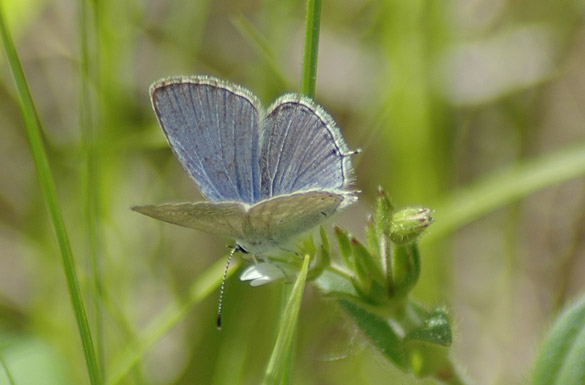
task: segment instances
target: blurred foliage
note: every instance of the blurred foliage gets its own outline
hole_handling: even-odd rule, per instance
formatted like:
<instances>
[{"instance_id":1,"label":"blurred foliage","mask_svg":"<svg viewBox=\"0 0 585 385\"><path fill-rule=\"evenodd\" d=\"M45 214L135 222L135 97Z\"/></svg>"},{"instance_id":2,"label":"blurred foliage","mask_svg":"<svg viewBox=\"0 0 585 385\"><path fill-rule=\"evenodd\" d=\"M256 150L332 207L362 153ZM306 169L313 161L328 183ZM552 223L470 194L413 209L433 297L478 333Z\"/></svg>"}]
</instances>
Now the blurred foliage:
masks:
<instances>
[{"instance_id":1,"label":"blurred foliage","mask_svg":"<svg viewBox=\"0 0 585 385\"><path fill-rule=\"evenodd\" d=\"M335 118L351 146L364 150L355 159L360 204L335 218L335 222L359 237L381 184L399 207L417 205L438 209L434 217L438 228L443 220L450 225L421 245L421 274L413 296L431 309L446 303L454 320L454 358L479 383L522 384L529 375L536 347L550 322L569 299L585 289L585 190L582 161L564 154L582 154L585 147L584 103L585 91L583 1L423 0L323 1L316 98ZM3 6L44 130L44 137L87 308L106 373L122 364L119 358L172 304L186 311L178 324L150 347L123 384L257 384L263 376L276 336L284 285L275 283L255 288L236 279L227 280L222 333L215 329L217 295L198 297L191 312L182 307L205 270L228 252L225 240L146 219L128 210L131 205L203 199L171 154L150 107L147 87L158 78L176 74L211 74L252 89L267 104L281 93L300 90L305 2L280 0L158 1L3 1ZM87 384L87 375L56 244L35 174L12 79L1 54L0 227L0 349L17 385L40 383L35 373L43 372L43 383ZM300 384L338 384L421 383L395 370L367 341L338 305L309 285L300 312L293 382ZM572 170L555 179L556 171L530 188L511 188L521 177L526 164L541 166L552 153L559 168ZM451 221L459 202L484 208L462 221ZM0 372L0 385L9 382Z\"/></svg>"}]
</instances>

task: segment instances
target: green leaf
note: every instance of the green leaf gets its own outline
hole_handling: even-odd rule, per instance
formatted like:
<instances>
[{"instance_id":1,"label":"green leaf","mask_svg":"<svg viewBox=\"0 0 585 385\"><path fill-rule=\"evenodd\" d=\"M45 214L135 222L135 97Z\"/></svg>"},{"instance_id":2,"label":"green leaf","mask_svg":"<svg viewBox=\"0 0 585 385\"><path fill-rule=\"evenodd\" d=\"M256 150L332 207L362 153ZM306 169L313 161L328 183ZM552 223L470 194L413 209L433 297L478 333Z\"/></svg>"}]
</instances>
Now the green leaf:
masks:
<instances>
[{"instance_id":1,"label":"green leaf","mask_svg":"<svg viewBox=\"0 0 585 385\"><path fill-rule=\"evenodd\" d=\"M405 340L420 341L427 342L433 344L443 346L450 346L452 342L452 335L451 328L447 313L445 309L439 308L432 311L422 326L412 331L406 336Z\"/></svg>"},{"instance_id":2,"label":"green leaf","mask_svg":"<svg viewBox=\"0 0 585 385\"><path fill-rule=\"evenodd\" d=\"M353 267L353 263L351 259L351 246L348 232L341 228L335 225L334 229L335 235L338 245L339 252L347 267L351 268Z\"/></svg>"},{"instance_id":3,"label":"green leaf","mask_svg":"<svg viewBox=\"0 0 585 385\"><path fill-rule=\"evenodd\" d=\"M350 278L343 275L336 271L325 270L314 282L325 295L336 295L354 297L358 295L355 290L354 286L351 281Z\"/></svg>"},{"instance_id":4,"label":"green leaf","mask_svg":"<svg viewBox=\"0 0 585 385\"><path fill-rule=\"evenodd\" d=\"M312 280L322 274L325 268L329 266L331 261L330 254L329 244L327 236L323 227L321 225L320 230L320 235L321 243L318 249L313 251L313 253L315 256L315 261L310 269L307 280Z\"/></svg>"},{"instance_id":5,"label":"green leaf","mask_svg":"<svg viewBox=\"0 0 585 385\"><path fill-rule=\"evenodd\" d=\"M417 242L415 241L409 244L403 245L396 245L394 248L391 260L391 268L393 272L393 293L396 295L407 295L417 283L420 275L420 259Z\"/></svg>"},{"instance_id":6,"label":"green leaf","mask_svg":"<svg viewBox=\"0 0 585 385\"><path fill-rule=\"evenodd\" d=\"M382 354L396 365L403 370L408 371L408 366L407 361L402 340L385 319L375 314L369 312L363 308L348 300L340 299L339 302L346 312L351 316L362 331L375 346L379 349Z\"/></svg>"},{"instance_id":7,"label":"green leaf","mask_svg":"<svg viewBox=\"0 0 585 385\"><path fill-rule=\"evenodd\" d=\"M378 198L376 205L375 218L374 220L376 224L377 229L380 235L389 235L390 226L394 210L393 206L388 196L381 187L380 189L379 187Z\"/></svg>"},{"instance_id":8,"label":"green leaf","mask_svg":"<svg viewBox=\"0 0 585 385\"><path fill-rule=\"evenodd\" d=\"M552 385L585 384L585 295L575 303L566 309L555 322L545 339L537 359L533 374L533 385Z\"/></svg>"},{"instance_id":9,"label":"green leaf","mask_svg":"<svg viewBox=\"0 0 585 385\"><path fill-rule=\"evenodd\" d=\"M365 235L369 249L376 255L383 255L380 247L380 239L384 239L384 236L380 234L377 228L377 224L372 216L369 216L365 227Z\"/></svg>"},{"instance_id":10,"label":"green leaf","mask_svg":"<svg viewBox=\"0 0 585 385\"><path fill-rule=\"evenodd\" d=\"M279 327L279 331L276 343L268 364L263 382L264 385L279 384L284 372L291 370L286 366L290 359L292 350L294 347L294 337L298 320L301 302L307 276L310 257L305 255L304 261L284 311Z\"/></svg>"},{"instance_id":11,"label":"green leaf","mask_svg":"<svg viewBox=\"0 0 585 385\"><path fill-rule=\"evenodd\" d=\"M380 263L376 261L374 256L370 253L364 245L355 238L351 238L351 242L352 252L354 260L355 271L361 284L365 284L371 281L372 279L382 287L386 286L385 276L381 268Z\"/></svg>"}]
</instances>

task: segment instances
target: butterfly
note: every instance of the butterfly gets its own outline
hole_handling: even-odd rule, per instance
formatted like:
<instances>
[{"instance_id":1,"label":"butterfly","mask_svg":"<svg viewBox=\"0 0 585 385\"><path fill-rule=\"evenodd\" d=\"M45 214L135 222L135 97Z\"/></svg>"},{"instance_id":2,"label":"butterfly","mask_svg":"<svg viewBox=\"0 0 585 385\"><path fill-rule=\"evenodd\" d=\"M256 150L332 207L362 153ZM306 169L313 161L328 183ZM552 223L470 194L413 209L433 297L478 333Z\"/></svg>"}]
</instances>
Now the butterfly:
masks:
<instances>
[{"instance_id":1,"label":"butterfly","mask_svg":"<svg viewBox=\"0 0 585 385\"><path fill-rule=\"evenodd\" d=\"M185 77L176 75L156 82L149 88L153 109L175 156L208 201L204 202L135 206L132 210L166 222L234 239L239 249L259 256L281 247L296 236L314 227L332 215L357 202L357 192L349 189L354 177L350 157L356 153L349 149L330 115L310 98L297 94L286 94L276 99L266 111L257 97L245 88L212 77L202 76Z\"/></svg>"}]
</instances>

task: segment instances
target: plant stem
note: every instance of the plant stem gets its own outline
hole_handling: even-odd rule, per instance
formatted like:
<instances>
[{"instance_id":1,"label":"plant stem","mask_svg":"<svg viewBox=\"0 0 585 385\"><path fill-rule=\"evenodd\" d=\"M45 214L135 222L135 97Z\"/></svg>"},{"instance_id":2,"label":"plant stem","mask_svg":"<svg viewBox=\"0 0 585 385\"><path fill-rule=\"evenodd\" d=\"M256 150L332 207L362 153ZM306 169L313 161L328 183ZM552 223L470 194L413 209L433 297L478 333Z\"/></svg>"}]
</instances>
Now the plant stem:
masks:
<instances>
[{"instance_id":1,"label":"plant stem","mask_svg":"<svg viewBox=\"0 0 585 385\"><path fill-rule=\"evenodd\" d=\"M92 385L102 384L92 338L82 297L75 269L75 264L66 230L57 201L54 182L41 135L40 121L35 108L18 55L0 9L0 31L6 52L9 64L19 96L19 102L31 151L39 182L56 236L62 259L62 263L70 298L76 319L78 328L81 338L89 377Z\"/></svg>"},{"instance_id":2,"label":"plant stem","mask_svg":"<svg viewBox=\"0 0 585 385\"><path fill-rule=\"evenodd\" d=\"M307 0L306 19L305 45L304 50L303 68L301 94L314 98L316 86L317 66L319 39L321 6L321 0Z\"/></svg>"},{"instance_id":3,"label":"plant stem","mask_svg":"<svg viewBox=\"0 0 585 385\"><path fill-rule=\"evenodd\" d=\"M2 367L3 368L7 378L10 385L15 385L15 383L10 371L5 361L3 354L0 351L0 363Z\"/></svg>"},{"instance_id":4,"label":"plant stem","mask_svg":"<svg viewBox=\"0 0 585 385\"><path fill-rule=\"evenodd\" d=\"M80 0L78 6L78 27L80 31L80 75L79 120L82 137L82 146L85 164L82 177L83 181L83 191L87 244L95 294L93 301L94 335L96 343L96 353L101 377L105 377L104 366L104 350L102 303L104 294L99 254L99 236L100 232L98 221L99 201L98 197L99 185L98 164L95 135L96 117L90 86L96 89L96 92L99 96L99 85L98 72L99 58L97 53L98 47L98 20L97 3L86 0Z\"/></svg>"},{"instance_id":5,"label":"plant stem","mask_svg":"<svg viewBox=\"0 0 585 385\"><path fill-rule=\"evenodd\" d=\"M476 219L505 205L525 197L541 189L585 175L585 145L579 145L565 148L559 151L552 152L534 159L525 161L502 169L480 179L450 194L450 198L441 204L436 205L436 218L441 218L433 226L433 230L421 239L425 242L432 241L445 236Z\"/></svg>"},{"instance_id":6,"label":"plant stem","mask_svg":"<svg viewBox=\"0 0 585 385\"><path fill-rule=\"evenodd\" d=\"M351 282L352 277L351 274L348 273L332 265L330 265L325 268L325 269L345 279L350 282Z\"/></svg>"},{"instance_id":7,"label":"plant stem","mask_svg":"<svg viewBox=\"0 0 585 385\"><path fill-rule=\"evenodd\" d=\"M113 368L109 372L106 385L115 385L121 383L127 374L140 360L152 345L153 345L169 332L174 326L184 318L186 313L196 304L200 302L212 293L217 290L221 283L225 266L224 260L219 260L198 276L198 278L191 286L186 297L182 301L170 303L167 307L156 316L144 330L139 338L128 345L122 355L112 360L115 364ZM236 272L240 265L240 260L235 260L231 262L227 277L229 277Z\"/></svg>"},{"instance_id":8,"label":"plant stem","mask_svg":"<svg viewBox=\"0 0 585 385\"><path fill-rule=\"evenodd\" d=\"M277 340L270 358L262 385L273 385L291 382L287 378L288 374L292 373L292 365L291 358L294 351L294 338L298 321L301 303L307 276L310 257L305 255L302 267L296 280L281 318Z\"/></svg>"}]
</instances>

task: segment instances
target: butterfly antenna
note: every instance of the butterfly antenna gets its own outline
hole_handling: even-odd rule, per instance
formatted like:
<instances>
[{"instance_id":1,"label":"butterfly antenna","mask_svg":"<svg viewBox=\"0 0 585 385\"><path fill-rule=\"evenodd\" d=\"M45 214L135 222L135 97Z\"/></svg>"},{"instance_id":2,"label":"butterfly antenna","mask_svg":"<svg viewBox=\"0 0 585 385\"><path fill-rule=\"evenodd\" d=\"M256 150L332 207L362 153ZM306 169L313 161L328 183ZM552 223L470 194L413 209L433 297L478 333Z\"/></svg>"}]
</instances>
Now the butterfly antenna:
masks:
<instances>
[{"instance_id":1,"label":"butterfly antenna","mask_svg":"<svg viewBox=\"0 0 585 385\"><path fill-rule=\"evenodd\" d=\"M217 325L217 329L221 331L221 321L222 309L223 299L225 284L230 263L232 258L234 254L238 249L238 247L233 247L228 257L223 276L220 288L220 292L218 306Z\"/></svg>"}]
</instances>

